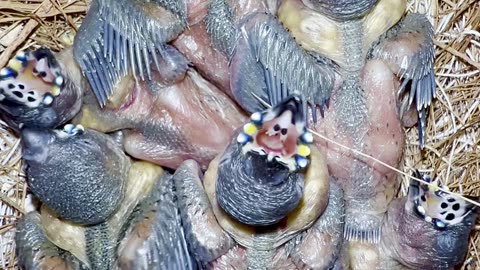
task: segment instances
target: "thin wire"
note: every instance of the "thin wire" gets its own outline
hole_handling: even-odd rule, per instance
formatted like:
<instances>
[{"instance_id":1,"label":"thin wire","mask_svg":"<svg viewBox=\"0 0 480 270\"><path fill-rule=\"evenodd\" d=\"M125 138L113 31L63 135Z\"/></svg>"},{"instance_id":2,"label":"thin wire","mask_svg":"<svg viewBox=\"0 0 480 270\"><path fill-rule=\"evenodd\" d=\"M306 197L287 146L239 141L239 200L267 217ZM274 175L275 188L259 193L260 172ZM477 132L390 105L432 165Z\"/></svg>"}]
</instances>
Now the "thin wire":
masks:
<instances>
[{"instance_id":1,"label":"thin wire","mask_svg":"<svg viewBox=\"0 0 480 270\"><path fill-rule=\"evenodd\" d=\"M379 160L360 151L351 148L326 137L315 131L309 128L307 130L319 138L343 148L351 151L354 153L366 158L370 159L396 172L416 181L434 188L435 189L451 195L455 197L460 198L479 207L480 207L480 203L473 200L465 197L461 194L449 191L449 190L440 187L436 184L430 183L399 170L398 169ZM272 106L252 92L251 94L265 106L265 107L269 108Z\"/></svg>"}]
</instances>

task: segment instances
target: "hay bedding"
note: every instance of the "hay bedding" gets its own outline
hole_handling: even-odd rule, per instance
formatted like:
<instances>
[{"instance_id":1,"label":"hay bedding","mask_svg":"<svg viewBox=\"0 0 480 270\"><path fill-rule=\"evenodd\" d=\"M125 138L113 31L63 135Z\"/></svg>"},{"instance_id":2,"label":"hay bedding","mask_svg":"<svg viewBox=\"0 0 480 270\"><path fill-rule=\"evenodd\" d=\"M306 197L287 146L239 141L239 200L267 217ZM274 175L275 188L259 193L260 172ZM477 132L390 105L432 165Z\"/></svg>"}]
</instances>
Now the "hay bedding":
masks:
<instances>
[{"instance_id":1,"label":"hay bedding","mask_svg":"<svg viewBox=\"0 0 480 270\"><path fill-rule=\"evenodd\" d=\"M409 10L428 14L435 29L436 60L435 66L437 89L437 97L430 111L426 135L426 146L423 151L419 151L416 128L407 130L407 141L403 170L410 173L414 167L437 177L454 191L469 195L480 196L480 14L480 0L409 0ZM28 1L12 0L8 1L0 0L0 69L18 50L43 45L57 51L69 45L84 16L90 0L38 0ZM16 220L29 208L30 198L26 191L25 178L22 168L19 140L2 121L0 127L0 269L16 269L14 249L14 237ZM480 221L479 219L470 240L470 247L462 269L480 269ZM406 193L408 179L403 176L402 195Z\"/></svg>"}]
</instances>

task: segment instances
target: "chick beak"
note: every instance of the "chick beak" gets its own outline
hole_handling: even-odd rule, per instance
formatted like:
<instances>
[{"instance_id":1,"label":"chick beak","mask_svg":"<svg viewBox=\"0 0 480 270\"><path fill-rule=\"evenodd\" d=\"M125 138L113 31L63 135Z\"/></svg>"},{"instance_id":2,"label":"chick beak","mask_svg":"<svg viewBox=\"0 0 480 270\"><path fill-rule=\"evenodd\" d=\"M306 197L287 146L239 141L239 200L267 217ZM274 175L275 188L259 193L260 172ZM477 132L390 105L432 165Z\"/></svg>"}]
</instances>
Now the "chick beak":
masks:
<instances>
[{"instance_id":1,"label":"chick beak","mask_svg":"<svg viewBox=\"0 0 480 270\"><path fill-rule=\"evenodd\" d=\"M307 166L308 162L307 158L310 154L310 150L308 146L312 141L311 135L306 129L306 124L304 117L302 102L299 96L292 95L275 106L268 109L263 112L254 113L250 118L251 122L245 125L242 133L238 136L237 141L243 145L243 153L254 152L261 155L265 155L269 161L276 161L288 167L291 172Z\"/></svg>"},{"instance_id":2,"label":"chick beak","mask_svg":"<svg viewBox=\"0 0 480 270\"><path fill-rule=\"evenodd\" d=\"M35 129L25 128L27 129L22 129L21 134L21 141L23 149L23 159L29 162L33 162L42 163L46 158L48 153L48 149L47 145L50 143L53 138L53 134L45 130Z\"/></svg>"},{"instance_id":3,"label":"chick beak","mask_svg":"<svg viewBox=\"0 0 480 270\"><path fill-rule=\"evenodd\" d=\"M431 223L436 230L443 230L450 226L461 223L471 219L471 216L475 214L476 210L474 205L466 201L442 191L440 188L448 190L448 187L442 185L437 181L431 181L430 177L416 172L415 176L427 182L430 182L435 186L429 186L412 181L410 185L408 194L410 207L416 215L424 220L428 223Z\"/></svg>"}]
</instances>

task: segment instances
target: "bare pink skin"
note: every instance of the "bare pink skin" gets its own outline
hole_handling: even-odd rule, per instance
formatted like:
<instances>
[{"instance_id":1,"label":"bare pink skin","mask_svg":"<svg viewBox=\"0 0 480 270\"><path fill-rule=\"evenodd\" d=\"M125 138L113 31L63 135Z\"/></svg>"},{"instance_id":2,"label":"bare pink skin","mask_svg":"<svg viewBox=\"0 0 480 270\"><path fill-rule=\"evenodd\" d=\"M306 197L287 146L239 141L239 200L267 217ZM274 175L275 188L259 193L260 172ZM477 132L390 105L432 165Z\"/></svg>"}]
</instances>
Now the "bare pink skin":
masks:
<instances>
[{"instance_id":1,"label":"bare pink skin","mask_svg":"<svg viewBox=\"0 0 480 270\"><path fill-rule=\"evenodd\" d=\"M401 120L404 127L408 127L408 128L412 127L416 125L418 121L417 111L416 110L414 102L410 107L406 106L408 109L400 116L402 117ZM402 101L406 104L407 100Z\"/></svg>"},{"instance_id":2,"label":"bare pink skin","mask_svg":"<svg viewBox=\"0 0 480 270\"><path fill-rule=\"evenodd\" d=\"M187 9L187 21L190 26L194 25L200 22L206 14L208 9L208 3L210 2L203 0L188 0L186 1Z\"/></svg>"},{"instance_id":3,"label":"bare pink skin","mask_svg":"<svg viewBox=\"0 0 480 270\"><path fill-rule=\"evenodd\" d=\"M197 69L203 76L225 93L232 97L230 86L228 62L227 57L217 50L211 45L211 40L206 31L204 23L201 22L190 27L190 29L183 32L173 43L176 48L185 55L185 56Z\"/></svg>"},{"instance_id":4,"label":"bare pink skin","mask_svg":"<svg viewBox=\"0 0 480 270\"><path fill-rule=\"evenodd\" d=\"M235 12L235 17L237 21L239 21L244 18L250 14L258 12L265 12L269 11L268 6L264 1L260 0L236 0L232 1L229 1Z\"/></svg>"},{"instance_id":5,"label":"bare pink skin","mask_svg":"<svg viewBox=\"0 0 480 270\"><path fill-rule=\"evenodd\" d=\"M366 94L366 103L368 109L366 135L363 139L364 143L363 152L394 167L398 165L402 156L404 144L404 133L397 112L397 99L395 94L399 84L398 79L385 63L379 60L371 60L365 64L361 72L361 82ZM398 183L396 179L396 173L375 161L361 157L353 157L352 152L318 138L315 143L325 148L327 152L327 162L330 174L338 178L344 190L348 209L349 199L357 192L358 184L351 181L351 176L354 172L354 164L360 162L367 164L370 174L365 176L364 183L373 188L369 201L372 215L381 216L385 212L389 202L393 199ZM334 92L331 99L329 108L325 112L325 118L320 120L315 126L315 130L330 139L353 149L352 140L347 133L338 128L336 117L336 92Z\"/></svg>"},{"instance_id":6,"label":"bare pink skin","mask_svg":"<svg viewBox=\"0 0 480 270\"><path fill-rule=\"evenodd\" d=\"M398 114L398 100L395 94L398 89L399 81L397 75L396 63L387 63L380 61L371 61L364 66L362 73L362 88L367 92L368 120L367 133L364 140L365 145L362 151L396 168L401 160L404 143L404 137L402 125L411 126L416 123L415 110L409 110L404 116L401 124ZM389 169L371 160L353 157L350 152L328 143L324 143L320 138L316 143L327 148L329 168L331 174L342 179L343 185L346 189L355 192L357 183L351 183L350 178L355 160L362 160L370 169L370 174L365 181L374 188L371 194L375 194L371 200L372 204L377 205L372 210L374 215L380 216L386 211L386 207L393 198L397 185L395 174ZM327 137L345 145L352 147L352 143L346 132L337 129L335 110L335 91L330 102L330 108L326 110L324 119L320 119L319 123L315 126L316 130L327 136ZM256 1L247 0L235 2L235 16L237 20L255 12L266 12L268 4L263 1ZM399 42L395 41L385 47L385 50L396 50L400 52L398 57L416 52L417 47L409 43L402 37ZM337 85L341 85L341 78L337 78Z\"/></svg>"},{"instance_id":7,"label":"bare pink skin","mask_svg":"<svg viewBox=\"0 0 480 270\"><path fill-rule=\"evenodd\" d=\"M330 262L329 260L333 257L335 247L333 247L332 238L330 234L319 231L317 228L311 228L306 231L306 234L302 241L299 245L298 250L292 254L292 261L294 262L298 269L323 269L329 266Z\"/></svg>"},{"instance_id":8,"label":"bare pink skin","mask_svg":"<svg viewBox=\"0 0 480 270\"><path fill-rule=\"evenodd\" d=\"M395 38L395 39L383 42L378 49L388 54L392 58L385 61L389 68L396 74L400 74L401 70L400 68L401 64L400 59L403 59L405 57L410 57L419 51L421 47L421 43L424 41L423 36L417 33L404 33ZM417 114L414 103L410 107L406 106L406 109L401 116L402 122L405 127L411 127L417 124L418 119Z\"/></svg>"},{"instance_id":9,"label":"bare pink skin","mask_svg":"<svg viewBox=\"0 0 480 270\"><path fill-rule=\"evenodd\" d=\"M200 163L204 170L208 164L225 146L229 141L234 129L243 124L247 119L230 100L213 85L198 75L188 76L180 83L164 88L154 99L154 103L148 117L143 118L148 125L143 126L143 132L127 135L125 142L125 150L132 156L171 168L176 168L183 160L193 159ZM155 128L156 135L145 136L148 128Z\"/></svg>"},{"instance_id":10,"label":"bare pink skin","mask_svg":"<svg viewBox=\"0 0 480 270\"><path fill-rule=\"evenodd\" d=\"M205 30L203 19L207 12L208 2L199 0L187 0L187 18L189 26L172 44L185 56L206 79L194 71L181 75L173 73L169 70L162 70L154 74L153 80L161 85L152 86L140 81L140 88L135 88L131 78L127 79L128 83L116 88L128 88L128 94L121 105L112 105L103 110L98 109L93 99L87 99L86 106L96 113L97 121L102 122L94 127L104 132L110 132L115 130L126 129L124 143L125 151L134 157L152 162L166 167L175 168L186 159L195 159L204 170L208 164L227 144L234 129L243 124L246 119L245 114L222 91L229 94L229 85L228 62L226 57L212 47L211 42Z\"/></svg>"},{"instance_id":11,"label":"bare pink skin","mask_svg":"<svg viewBox=\"0 0 480 270\"><path fill-rule=\"evenodd\" d=\"M242 246L236 245L226 253L210 263L209 266L210 269L214 270L247 269L246 258L246 250Z\"/></svg>"},{"instance_id":12,"label":"bare pink skin","mask_svg":"<svg viewBox=\"0 0 480 270\"><path fill-rule=\"evenodd\" d=\"M205 78L225 93L232 97L229 85L228 60L222 53L211 46L212 42L209 35L206 31L206 27L203 20L208 10L209 1L197 0L187 0L187 18L189 27L172 42L172 45L176 47L195 67Z\"/></svg>"},{"instance_id":13,"label":"bare pink skin","mask_svg":"<svg viewBox=\"0 0 480 270\"><path fill-rule=\"evenodd\" d=\"M133 78L126 79L131 83L126 83L124 87L129 87L128 94L120 105L100 110L93 96L87 97L81 115L75 120L85 126L107 132L126 129L124 141L125 151L134 157L152 162L170 168L177 168L185 159L195 159L204 170L209 162L227 145L234 130L246 121L246 117L231 100L217 88L194 71L189 71L184 78L174 84L163 86L159 83L140 82L138 89L134 87ZM87 117L87 110L94 116L94 120Z\"/></svg>"},{"instance_id":14,"label":"bare pink skin","mask_svg":"<svg viewBox=\"0 0 480 270\"><path fill-rule=\"evenodd\" d=\"M294 263L291 257L288 256L286 251L284 247L279 247L275 252L272 259L271 269L301 269L303 268L297 267Z\"/></svg>"},{"instance_id":15,"label":"bare pink skin","mask_svg":"<svg viewBox=\"0 0 480 270\"><path fill-rule=\"evenodd\" d=\"M210 36L206 31L206 27L203 20L207 12L208 5L208 1L192 0L188 0L186 6L190 9L188 15L189 29L186 29L177 39L173 41L173 45L189 60L204 77L233 99L233 96L230 89L230 78L229 63L227 57L221 52L213 47ZM246 16L255 12L265 12L268 10L266 4L261 1L255 0L238 0L234 1L227 1L234 12L234 20L237 22Z\"/></svg>"},{"instance_id":16,"label":"bare pink skin","mask_svg":"<svg viewBox=\"0 0 480 270\"><path fill-rule=\"evenodd\" d=\"M203 19L207 11L208 2L198 0L188 0L187 4L189 28L172 43L181 53L185 55L206 79L194 71L187 75L173 73L168 69L153 73L153 81L159 83L153 86L141 81L139 87L135 87L133 77L124 78L115 91L120 97L116 104L110 103L101 111L88 90L83 111L89 110L91 119L82 119L85 114L78 116L76 120L85 126L106 132L126 129L124 144L126 152L137 158L150 161L166 167L175 168L185 159L195 159L204 170L208 164L227 144L233 131L245 122L246 116L225 93L230 94L228 64L226 57L212 47L204 26ZM238 12L245 12L258 9L260 5L253 1L238 1ZM78 67L68 67L78 73Z\"/></svg>"}]
</instances>

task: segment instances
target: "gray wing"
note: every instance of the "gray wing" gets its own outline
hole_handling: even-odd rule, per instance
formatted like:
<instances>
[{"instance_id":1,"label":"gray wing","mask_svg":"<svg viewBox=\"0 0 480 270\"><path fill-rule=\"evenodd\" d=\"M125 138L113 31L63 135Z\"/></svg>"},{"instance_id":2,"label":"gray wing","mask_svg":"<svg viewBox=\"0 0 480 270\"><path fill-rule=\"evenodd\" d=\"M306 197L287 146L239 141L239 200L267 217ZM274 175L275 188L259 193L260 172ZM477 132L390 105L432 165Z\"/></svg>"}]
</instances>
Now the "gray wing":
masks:
<instances>
[{"instance_id":1,"label":"gray wing","mask_svg":"<svg viewBox=\"0 0 480 270\"><path fill-rule=\"evenodd\" d=\"M131 72L136 79L146 80L145 78L151 79L151 60L155 63L157 70L160 69L158 57L162 57L165 44L177 37L186 26L186 5L184 1L178 0L93 0L89 10L75 39L74 46L74 55L76 60L87 79L101 107L105 106L105 103L114 90L114 85L119 78Z\"/></svg>"},{"instance_id":2,"label":"gray wing","mask_svg":"<svg viewBox=\"0 0 480 270\"><path fill-rule=\"evenodd\" d=\"M174 191L174 187L171 174L165 173L152 192L136 209L124 239L119 250L118 263L121 269L133 269L137 270L146 269L150 270L159 269L198 269L197 265L188 248L183 229Z\"/></svg>"},{"instance_id":3,"label":"gray wing","mask_svg":"<svg viewBox=\"0 0 480 270\"><path fill-rule=\"evenodd\" d=\"M421 14L408 14L395 26L388 31L372 49L372 54L373 58L382 59L389 63L399 67L399 72L396 74L403 80L399 90L399 96L404 96L408 101L409 108L415 100L416 109L418 114L419 141L422 148L424 143L424 130L426 123L426 116L427 110L435 96L435 80L433 67L434 57L433 28L431 24L425 16ZM395 45L405 44L405 39L412 43L412 46L418 46L413 53L403 56L401 51Z\"/></svg>"},{"instance_id":4,"label":"gray wing","mask_svg":"<svg viewBox=\"0 0 480 270\"><path fill-rule=\"evenodd\" d=\"M231 57L235 46L235 43L238 37L238 32L234 20L233 11L225 0L211 0L208 7L207 13L204 19L205 24L207 33L210 35L213 45L223 53L229 58Z\"/></svg>"},{"instance_id":5,"label":"gray wing","mask_svg":"<svg viewBox=\"0 0 480 270\"><path fill-rule=\"evenodd\" d=\"M82 263L72 255L70 253L59 248L49 241L46 237L43 230L40 219L40 214L37 212L30 212L24 216L16 226L16 236L15 234L17 261L20 267L26 270L68 269L75 270L88 269L88 267Z\"/></svg>"},{"instance_id":6,"label":"gray wing","mask_svg":"<svg viewBox=\"0 0 480 270\"><path fill-rule=\"evenodd\" d=\"M307 105L311 107L313 115L313 122L317 121L316 106L320 106L320 111L323 112L323 106L327 104L334 84L334 68L313 57L299 46L282 25L271 14L256 14L247 19L245 23L240 27L239 41L236 45L235 54L240 54L232 64L238 64L239 68L234 68L234 72L242 73L244 78L252 81L248 83L242 83L238 75L234 76L233 91L236 96L249 96L263 88L262 92L257 96L267 96L269 104L273 106L292 94L298 94L303 98L305 114ZM249 66L251 62L256 63L256 67ZM240 101L241 106L247 107ZM255 102L250 100L244 102Z\"/></svg>"},{"instance_id":7,"label":"gray wing","mask_svg":"<svg viewBox=\"0 0 480 270\"><path fill-rule=\"evenodd\" d=\"M236 244L231 237L221 228L216 219L208 198L201 181L201 171L199 166L194 160L186 160L177 169L173 177L178 197L178 204L180 211L186 237L191 248L192 254L201 262L205 265L224 254Z\"/></svg>"},{"instance_id":8,"label":"gray wing","mask_svg":"<svg viewBox=\"0 0 480 270\"><path fill-rule=\"evenodd\" d=\"M344 200L343 191L333 178L331 178L328 204L324 212L312 226L310 229L298 235L286 244L286 249L292 258L295 264L301 266L305 266L308 268L314 267L310 263L315 262L316 267L319 267L319 262L323 262L319 269L332 269L338 259L343 242L344 220ZM313 237L307 238L308 234L316 235ZM303 252L298 252L301 247ZM320 239L317 241L311 239L313 239Z\"/></svg>"}]
</instances>

